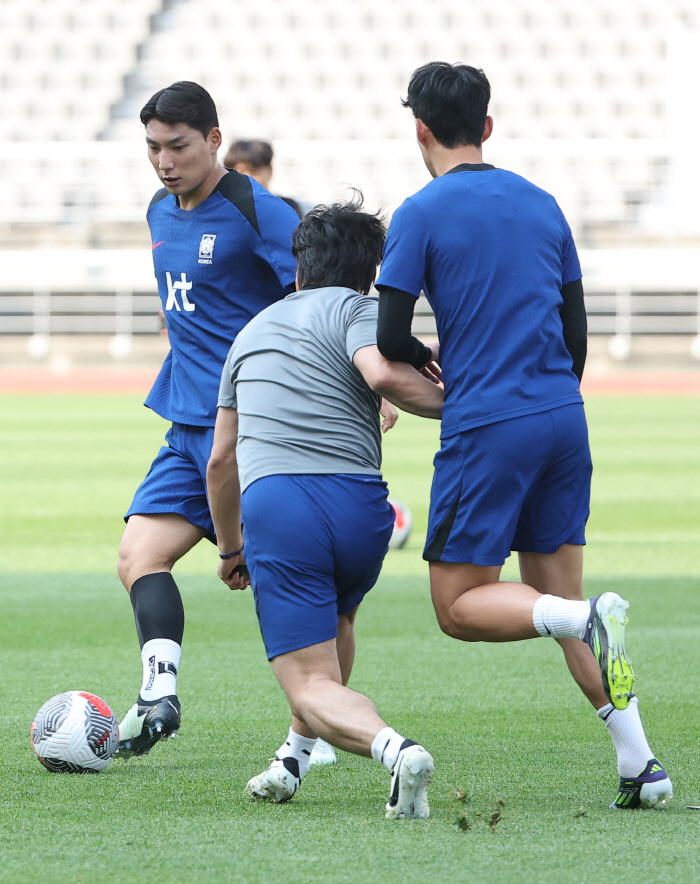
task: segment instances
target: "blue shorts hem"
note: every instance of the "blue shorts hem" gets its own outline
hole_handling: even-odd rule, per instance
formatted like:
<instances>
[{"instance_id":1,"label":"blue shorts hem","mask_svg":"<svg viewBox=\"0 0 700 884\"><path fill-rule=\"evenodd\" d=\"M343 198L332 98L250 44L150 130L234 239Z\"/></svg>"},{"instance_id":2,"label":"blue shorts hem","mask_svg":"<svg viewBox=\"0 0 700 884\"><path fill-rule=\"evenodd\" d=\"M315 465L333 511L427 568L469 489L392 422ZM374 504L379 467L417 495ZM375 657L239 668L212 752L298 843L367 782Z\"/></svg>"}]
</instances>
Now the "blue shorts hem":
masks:
<instances>
[{"instance_id":1,"label":"blue shorts hem","mask_svg":"<svg viewBox=\"0 0 700 884\"><path fill-rule=\"evenodd\" d=\"M428 562L440 562L460 564L472 564L480 566L502 566L505 562L506 558L510 556L510 552L506 557L500 556L488 556L477 553L459 552L458 553L452 552L438 556L424 552L423 559Z\"/></svg>"},{"instance_id":2,"label":"blue shorts hem","mask_svg":"<svg viewBox=\"0 0 700 884\"><path fill-rule=\"evenodd\" d=\"M271 660L278 656L289 653L319 644L337 638L337 628L331 634L327 634L324 638L315 638L311 642L307 639L299 640L282 645L275 645L271 650L265 645L268 660Z\"/></svg>"},{"instance_id":3,"label":"blue shorts hem","mask_svg":"<svg viewBox=\"0 0 700 884\"><path fill-rule=\"evenodd\" d=\"M194 520L189 512L183 507L179 507L176 505L158 506L150 505L137 505L139 506L130 508L123 518L126 523L131 515L168 514L175 514L183 516L188 522L196 527L202 528L206 533L206 538L216 545L216 537L211 526Z\"/></svg>"},{"instance_id":4,"label":"blue shorts hem","mask_svg":"<svg viewBox=\"0 0 700 884\"><path fill-rule=\"evenodd\" d=\"M518 547L513 549L513 552L531 552L541 554L554 554L563 544L578 545L585 546L587 541L578 538L570 538L548 544L534 544L531 549L528 545L522 544L518 545Z\"/></svg>"}]
</instances>

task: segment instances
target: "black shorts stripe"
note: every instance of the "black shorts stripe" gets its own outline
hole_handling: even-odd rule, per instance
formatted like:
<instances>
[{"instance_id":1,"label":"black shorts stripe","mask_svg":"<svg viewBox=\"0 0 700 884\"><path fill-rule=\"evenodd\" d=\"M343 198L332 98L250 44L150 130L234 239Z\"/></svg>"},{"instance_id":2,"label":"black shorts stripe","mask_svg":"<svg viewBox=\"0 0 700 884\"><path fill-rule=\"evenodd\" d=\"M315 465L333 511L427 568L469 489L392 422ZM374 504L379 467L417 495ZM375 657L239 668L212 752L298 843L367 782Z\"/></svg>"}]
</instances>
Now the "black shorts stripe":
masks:
<instances>
[{"instance_id":1,"label":"black shorts stripe","mask_svg":"<svg viewBox=\"0 0 700 884\"><path fill-rule=\"evenodd\" d=\"M458 495L448 513L438 529L429 545L424 549L423 558L426 561L440 561L451 532L459 507L460 499L460 495Z\"/></svg>"}]
</instances>

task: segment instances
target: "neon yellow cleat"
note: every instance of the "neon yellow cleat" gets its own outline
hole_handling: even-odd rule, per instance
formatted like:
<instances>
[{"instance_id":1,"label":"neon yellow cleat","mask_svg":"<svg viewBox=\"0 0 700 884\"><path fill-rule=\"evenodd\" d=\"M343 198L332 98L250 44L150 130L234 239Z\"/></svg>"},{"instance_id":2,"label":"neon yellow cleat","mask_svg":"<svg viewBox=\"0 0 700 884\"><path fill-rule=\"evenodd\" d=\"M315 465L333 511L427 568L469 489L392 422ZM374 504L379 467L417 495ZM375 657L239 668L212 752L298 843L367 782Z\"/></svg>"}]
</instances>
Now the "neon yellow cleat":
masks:
<instances>
[{"instance_id":1,"label":"neon yellow cleat","mask_svg":"<svg viewBox=\"0 0 700 884\"><path fill-rule=\"evenodd\" d=\"M591 612L583 640L590 646L599 664L605 693L615 708L624 710L629 705L635 676L630 662L625 653L624 635L627 618L626 611L630 604L614 592L607 592L590 600Z\"/></svg>"}]
</instances>

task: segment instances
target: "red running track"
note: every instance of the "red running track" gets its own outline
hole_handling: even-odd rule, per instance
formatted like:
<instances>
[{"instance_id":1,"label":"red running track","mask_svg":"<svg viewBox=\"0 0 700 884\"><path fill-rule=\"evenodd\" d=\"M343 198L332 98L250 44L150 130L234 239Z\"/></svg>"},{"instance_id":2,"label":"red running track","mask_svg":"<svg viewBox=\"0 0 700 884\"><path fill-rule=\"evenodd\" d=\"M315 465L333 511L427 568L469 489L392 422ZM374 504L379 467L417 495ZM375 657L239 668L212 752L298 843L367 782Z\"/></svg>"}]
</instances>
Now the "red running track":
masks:
<instances>
[{"instance_id":1,"label":"red running track","mask_svg":"<svg viewBox=\"0 0 700 884\"><path fill-rule=\"evenodd\" d=\"M59 373L42 366L25 367L0 367L0 394L123 394L146 395L158 372L158 368L152 367L101 366L87 367L75 367ZM620 370L600 375L590 374L584 377L582 388L583 395L640 396L700 396L700 370L671 371Z\"/></svg>"}]
</instances>

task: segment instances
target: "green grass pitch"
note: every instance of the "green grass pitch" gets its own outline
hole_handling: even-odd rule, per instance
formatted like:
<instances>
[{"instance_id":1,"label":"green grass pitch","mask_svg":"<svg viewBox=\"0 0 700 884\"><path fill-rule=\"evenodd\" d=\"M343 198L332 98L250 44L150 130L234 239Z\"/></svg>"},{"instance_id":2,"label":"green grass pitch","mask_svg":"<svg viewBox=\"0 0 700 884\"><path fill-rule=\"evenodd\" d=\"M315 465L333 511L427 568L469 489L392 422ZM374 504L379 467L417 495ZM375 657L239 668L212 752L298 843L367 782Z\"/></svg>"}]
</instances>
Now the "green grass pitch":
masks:
<instances>
[{"instance_id":1,"label":"green grass pitch","mask_svg":"<svg viewBox=\"0 0 700 884\"><path fill-rule=\"evenodd\" d=\"M700 879L700 813L685 808L700 803L698 637L700 633L700 399L592 399L588 405L595 470L586 571L589 595L614 587L631 600L628 648L640 675L637 687L650 741L674 780L677 798L663 811L614 812L608 809L617 785L613 750L603 727L572 683L555 642L541 640L501 646L460 644L440 634L431 611L421 550L437 426L404 415L386 440L385 471L393 494L412 508L416 528L407 549L389 554L383 576L358 616L358 658L352 685L375 699L385 719L402 732L424 742L436 757L430 820L392 823L382 819L389 776L372 761L341 753L336 768L311 771L293 802L280 806L256 805L241 794L247 779L262 768L287 731L286 704L266 662L249 593L231 593L216 580L214 551L205 541L175 570L185 599L187 621L179 692L185 714L180 737L140 762L115 762L98 776L53 775L38 765L29 745L29 725L40 704L63 689L88 689L107 699L120 717L134 700L140 683L140 664L130 604L115 575L115 560L124 510L161 441L165 424L131 397L0 397L0 538L0 882L164 882L246 882L250 884L454 882L573 884L607 881L696 882ZM510 559L503 574L516 573Z\"/></svg>"}]
</instances>

